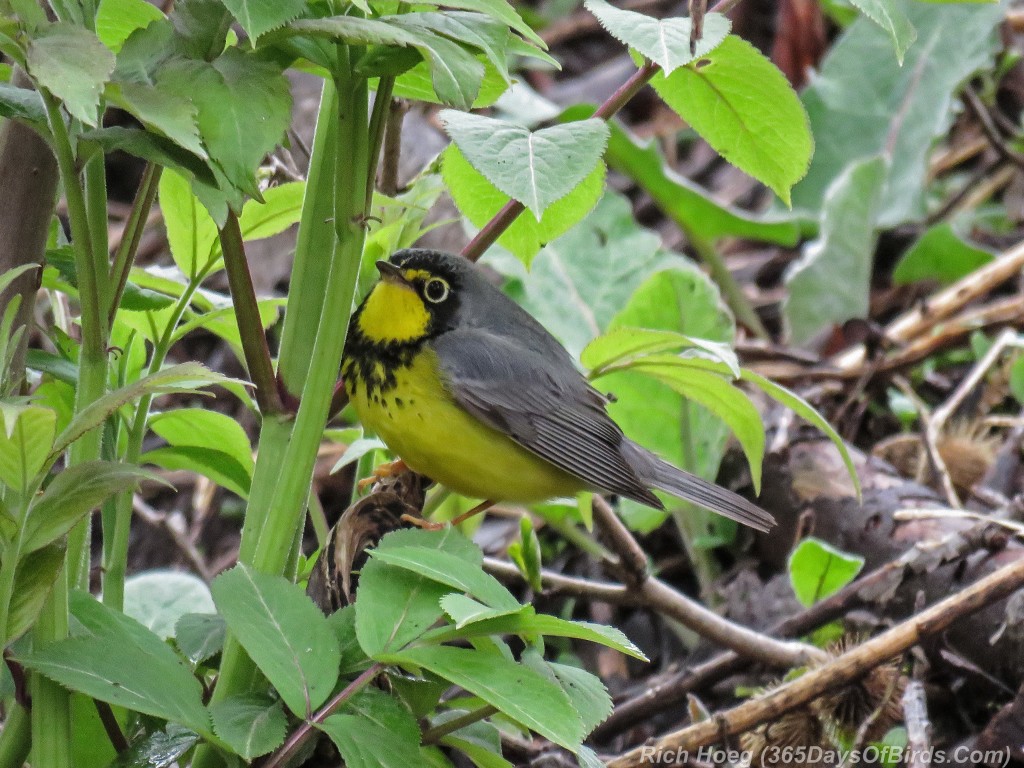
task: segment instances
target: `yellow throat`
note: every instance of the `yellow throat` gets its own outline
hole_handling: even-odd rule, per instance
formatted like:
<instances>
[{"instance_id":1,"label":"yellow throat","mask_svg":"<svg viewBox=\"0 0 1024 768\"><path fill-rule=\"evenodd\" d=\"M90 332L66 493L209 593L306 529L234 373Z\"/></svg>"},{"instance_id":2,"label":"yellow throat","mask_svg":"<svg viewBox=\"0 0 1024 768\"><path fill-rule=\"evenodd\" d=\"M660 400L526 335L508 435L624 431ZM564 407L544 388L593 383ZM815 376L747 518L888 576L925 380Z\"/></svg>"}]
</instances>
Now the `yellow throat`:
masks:
<instances>
[{"instance_id":1,"label":"yellow throat","mask_svg":"<svg viewBox=\"0 0 1024 768\"><path fill-rule=\"evenodd\" d=\"M366 300L358 321L359 329L368 340L375 343L400 343L412 341L421 338L427 334L430 322L430 316L422 300L412 287L398 282L382 280L373 289Z\"/></svg>"}]
</instances>

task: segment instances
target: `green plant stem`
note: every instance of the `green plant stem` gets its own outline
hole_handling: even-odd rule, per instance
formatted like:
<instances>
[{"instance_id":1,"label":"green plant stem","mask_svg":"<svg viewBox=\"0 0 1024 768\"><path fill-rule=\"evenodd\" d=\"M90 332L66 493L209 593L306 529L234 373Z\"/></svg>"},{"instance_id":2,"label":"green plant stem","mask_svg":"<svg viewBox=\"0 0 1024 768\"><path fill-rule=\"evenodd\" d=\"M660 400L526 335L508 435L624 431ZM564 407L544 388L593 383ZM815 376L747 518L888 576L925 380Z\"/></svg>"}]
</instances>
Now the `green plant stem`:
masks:
<instances>
[{"instance_id":1,"label":"green plant stem","mask_svg":"<svg viewBox=\"0 0 1024 768\"><path fill-rule=\"evenodd\" d=\"M436 744L444 737L462 728L484 719L498 712L498 708L491 705L486 705L463 715L435 726L424 732L422 736L422 743L426 745Z\"/></svg>"},{"instance_id":2,"label":"green plant stem","mask_svg":"<svg viewBox=\"0 0 1024 768\"><path fill-rule=\"evenodd\" d=\"M84 187L89 230L91 254L99 295L101 299L100 310L105 314L111 302L109 262L108 215L106 178L103 152L96 152L86 161L83 175L85 183Z\"/></svg>"},{"instance_id":3,"label":"green plant stem","mask_svg":"<svg viewBox=\"0 0 1024 768\"><path fill-rule=\"evenodd\" d=\"M29 686L32 703L31 716L31 731L33 735L31 749L31 764L33 768L72 768L74 763L71 751L71 697L67 690L37 672L29 675ZM69 626L67 580L60 573L55 582L53 590L38 619L33 632L33 640L37 644L67 637Z\"/></svg>"},{"instance_id":4,"label":"green plant stem","mask_svg":"<svg viewBox=\"0 0 1024 768\"><path fill-rule=\"evenodd\" d=\"M369 155L371 169L367 176L366 201L366 206L368 210L371 203L384 139L385 130L390 109L392 96L395 80L394 76L382 76L379 81L370 119L369 128L370 144Z\"/></svg>"},{"instance_id":5,"label":"green plant stem","mask_svg":"<svg viewBox=\"0 0 1024 768\"><path fill-rule=\"evenodd\" d=\"M157 194L162 167L149 163L146 167L118 248L114 256L111 272L112 295L108 311L108 327L112 327L148 218Z\"/></svg>"},{"instance_id":6,"label":"green plant stem","mask_svg":"<svg viewBox=\"0 0 1024 768\"><path fill-rule=\"evenodd\" d=\"M262 326L257 299L244 249L244 245L238 217L233 211L229 211L225 225L220 231L220 241L234 310L239 330L244 355L250 378L256 388L255 397L262 415L267 415L283 411L266 336Z\"/></svg>"},{"instance_id":7,"label":"green plant stem","mask_svg":"<svg viewBox=\"0 0 1024 768\"><path fill-rule=\"evenodd\" d=\"M28 711L19 704L15 703L9 711L0 736L0 768L21 768L28 756L31 744L30 733L30 716Z\"/></svg>"}]
</instances>

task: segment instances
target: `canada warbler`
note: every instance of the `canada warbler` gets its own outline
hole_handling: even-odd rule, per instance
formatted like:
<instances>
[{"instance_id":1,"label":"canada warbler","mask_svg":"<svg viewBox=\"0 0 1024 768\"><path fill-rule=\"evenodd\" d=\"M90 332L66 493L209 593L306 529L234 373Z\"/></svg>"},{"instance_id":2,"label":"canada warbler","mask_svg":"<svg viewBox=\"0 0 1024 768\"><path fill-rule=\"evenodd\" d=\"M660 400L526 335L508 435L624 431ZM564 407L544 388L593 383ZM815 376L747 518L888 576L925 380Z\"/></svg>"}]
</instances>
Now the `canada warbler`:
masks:
<instances>
[{"instance_id":1,"label":"canada warbler","mask_svg":"<svg viewBox=\"0 0 1024 768\"><path fill-rule=\"evenodd\" d=\"M494 286L467 259L431 250L408 248L377 264L381 277L351 318L342 370L347 392L363 424L375 433L412 469L469 498L529 503L588 490L613 493L659 509L664 508L653 487L763 531L775 523L770 515L742 497L668 464L628 438L604 410L609 398L595 390L576 368L570 355L537 321Z\"/></svg>"}]
</instances>

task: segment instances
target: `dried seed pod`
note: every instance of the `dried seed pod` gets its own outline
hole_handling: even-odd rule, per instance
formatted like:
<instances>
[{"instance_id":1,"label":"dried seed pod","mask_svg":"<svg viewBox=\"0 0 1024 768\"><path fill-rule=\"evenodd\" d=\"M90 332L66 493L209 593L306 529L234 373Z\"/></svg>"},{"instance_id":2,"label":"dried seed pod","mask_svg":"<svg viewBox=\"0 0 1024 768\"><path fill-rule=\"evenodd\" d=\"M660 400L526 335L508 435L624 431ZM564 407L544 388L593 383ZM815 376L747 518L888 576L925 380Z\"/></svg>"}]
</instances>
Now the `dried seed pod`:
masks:
<instances>
[{"instance_id":1,"label":"dried seed pod","mask_svg":"<svg viewBox=\"0 0 1024 768\"><path fill-rule=\"evenodd\" d=\"M819 716L808 706L787 713L776 719L740 736L741 749L749 753L750 765L760 768L773 768L792 765L797 768L812 768L820 763L819 757L829 749L825 739L825 731Z\"/></svg>"}]
</instances>

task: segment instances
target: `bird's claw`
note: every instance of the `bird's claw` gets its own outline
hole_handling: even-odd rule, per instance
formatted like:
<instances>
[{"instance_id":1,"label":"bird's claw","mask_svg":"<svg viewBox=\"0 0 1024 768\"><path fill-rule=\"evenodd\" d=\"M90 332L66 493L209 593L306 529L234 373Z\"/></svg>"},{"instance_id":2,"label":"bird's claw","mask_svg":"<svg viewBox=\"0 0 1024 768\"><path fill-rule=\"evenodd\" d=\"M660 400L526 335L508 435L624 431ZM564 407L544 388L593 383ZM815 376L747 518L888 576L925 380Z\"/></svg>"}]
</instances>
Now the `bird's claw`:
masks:
<instances>
[{"instance_id":1,"label":"bird's claw","mask_svg":"<svg viewBox=\"0 0 1024 768\"><path fill-rule=\"evenodd\" d=\"M404 472L410 471L407 465L400 459L379 465L373 470L369 476L357 482L357 487L360 493L384 479L395 477Z\"/></svg>"}]
</instances>

